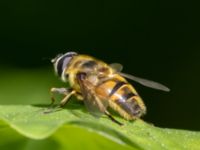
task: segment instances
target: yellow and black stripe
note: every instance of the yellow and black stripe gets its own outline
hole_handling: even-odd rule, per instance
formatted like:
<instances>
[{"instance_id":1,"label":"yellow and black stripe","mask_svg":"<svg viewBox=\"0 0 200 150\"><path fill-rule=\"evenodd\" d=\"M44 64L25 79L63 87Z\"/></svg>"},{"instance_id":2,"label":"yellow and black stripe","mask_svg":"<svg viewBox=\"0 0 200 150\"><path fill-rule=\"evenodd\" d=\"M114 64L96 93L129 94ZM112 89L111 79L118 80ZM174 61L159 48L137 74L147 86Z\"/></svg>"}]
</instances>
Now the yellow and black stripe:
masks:
<instances>
[{"instance_id":1,"label":"yellow and black stripe","mask_svg":"<svg viewBox=\"0 0 200 150\"><path fill-rule=\"evenodd\" d=\"M127 80L122 80L120 75L120 77L119 78L109 79L98 85L97 89L101 89L106 88L108 93L100 93L103 90L96 91L101 94L102 95L107 95L110 103L110 107L117 111L120 115L129 120L131 120L137 118L138 118L145 113L146 109L142 100L135 90L130 84L125 81Z\"/></svg>"}]
</instances>

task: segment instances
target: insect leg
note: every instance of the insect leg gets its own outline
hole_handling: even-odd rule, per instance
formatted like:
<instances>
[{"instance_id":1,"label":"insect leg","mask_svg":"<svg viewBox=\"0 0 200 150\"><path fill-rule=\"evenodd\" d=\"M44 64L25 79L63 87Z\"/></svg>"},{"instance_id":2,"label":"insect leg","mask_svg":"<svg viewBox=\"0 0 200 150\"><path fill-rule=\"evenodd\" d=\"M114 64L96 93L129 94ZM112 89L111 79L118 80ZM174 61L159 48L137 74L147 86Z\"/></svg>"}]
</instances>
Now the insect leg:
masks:
<instances>
[{"instance_id":1,"label":"insect leg","mask_svg":"<svg viewBox=\"0 0 200 150\"><path fill-rule=\"evenodd\" d=\"M51 96L51 105L53 105L55 101L54 94L60 94L68 96L66 95L70 94L71 91L72 93L72 89L62 88L51 88L50 92Z\"/></svg>"},{"instance_id":2,"label":"insect leg","mask_svg":"<svg viewBox=\"0 0 200 150\"><path fill-rule=\"evenodd\" d=\"M107 115L113 122L118 124L118 125L122 126L123 124L115 119L108 111L105 111L105 115Z\"/></svg>"},{"instance_id":3,"label":"insect leg","mask_svg":"<svg viewBox=\"0 0 200 150\"><path fill-rule=\"evenodd\" d=\"M48 113L60 110L60 108L64 106L68 101L70 97L74 94L76 94L76 91L72 90L73 89L59 88L51 88L50 93L51 91L51 99L52 101L50 105L50 108L46 111L43 113ZM60 94L65 95L65 96L57 106L52 109L54 107L52 107L55 101L54 94Z\"/></svg>"},{"instance_id":4,"label":"insect leg","mask_svg":"<svg viewBox=\"0 0 200 150\"><path fill-rule=\"evenodd\" d=\"M62 107L68 102L70 97L76 93L76 92L77 91L73 90L65 96L61 101L59 105L61 107Z\"/></svg>"}]
</instances>

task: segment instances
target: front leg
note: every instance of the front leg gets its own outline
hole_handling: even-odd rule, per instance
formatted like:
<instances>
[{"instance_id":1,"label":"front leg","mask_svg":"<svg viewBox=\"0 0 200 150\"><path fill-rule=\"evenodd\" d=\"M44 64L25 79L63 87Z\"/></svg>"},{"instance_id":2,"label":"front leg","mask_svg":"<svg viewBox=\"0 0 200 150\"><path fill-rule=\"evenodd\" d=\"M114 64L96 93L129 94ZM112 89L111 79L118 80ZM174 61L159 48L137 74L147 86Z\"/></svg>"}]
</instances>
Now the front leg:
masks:
<instances>
[{"instance_id":1,"label":"front leg","mask_svg":"<svg viewBox=\"0 0 200 150\"><path fill-rule=\"evenodd\" d=\"M67 103L72 95L76 94L76 91L72 89L62 88L51 88L50 92L51 96L51 102L50 106L51 104L50 108L49 108L43 112L46 114L54 112L60 110L61 108L62 107ZM60 94L64 95L64 97L61 101L57 106L52 108L53 105L55 101L54 94Z\"/></svg>"},{"instance_id":2,"label":"front leg","mask_svg":"<svg viewBox=\"0 0 200 150\"><path fill-rule=\"evenodd\" d=\"M51 88L50 93L51 91L51 102L52 100L51 105L53 105L55 101L54 94L61 94L66 96L61 100L61 101L59 105L59 107L63 107L68 101L72 95L76 94L76 91L70 88L71 89L63 88Z\"/></svg>"}]
</instances>

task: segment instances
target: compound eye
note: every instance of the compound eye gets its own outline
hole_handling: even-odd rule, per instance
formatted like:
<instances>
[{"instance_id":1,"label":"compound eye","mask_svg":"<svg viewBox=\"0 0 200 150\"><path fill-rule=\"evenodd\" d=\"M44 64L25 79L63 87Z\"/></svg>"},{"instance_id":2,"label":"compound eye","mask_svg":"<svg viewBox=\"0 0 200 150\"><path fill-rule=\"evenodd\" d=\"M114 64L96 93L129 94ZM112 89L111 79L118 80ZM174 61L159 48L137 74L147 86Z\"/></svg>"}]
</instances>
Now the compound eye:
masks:
<instances>
[{"instance_id":1,"label":"compound eye","mask_svg":"<svg viewBox=\"0 0 200 150\"><path fill-rule=\"evenodd\" d=\"M65 69L66 69L67 65L71 59L73 57L63 56L65 57L60 57L62 58L58 60L57 65L57 72L60 77L61 77L62 74Z\"/></svg>"}]
</instances>

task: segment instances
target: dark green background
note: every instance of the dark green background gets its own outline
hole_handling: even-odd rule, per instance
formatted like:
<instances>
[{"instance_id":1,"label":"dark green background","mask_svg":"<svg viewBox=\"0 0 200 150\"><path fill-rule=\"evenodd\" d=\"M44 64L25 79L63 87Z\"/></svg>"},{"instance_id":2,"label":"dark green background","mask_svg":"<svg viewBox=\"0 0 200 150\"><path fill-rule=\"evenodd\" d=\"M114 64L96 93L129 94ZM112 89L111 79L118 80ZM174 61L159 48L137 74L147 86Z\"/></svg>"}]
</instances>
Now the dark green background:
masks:
<instances>
[{"instance_id":1,"label":"dark green background","mask_svg":"<svg viewBox=\"0 0 200 150\"><path fill-rule=\"evenodd\" d=\"M121 1L117 0L99 1L64 0L52 1L41 1L31 0L9 1L1 1L0 18L0 58L1 68L29 69L42 68L40 67L49 68L51 65L48 59L54 57L57 53L71 51L88 54L104 60L109 63L114 62L118 62L124 65L124 72L161 82L170 87L172 91L170 93L166 93L146 88L136 84L136 88L144 99L148 109L148 113L144 119L157 125L164 127L200 130L200 98L199 94L200 78L200 30L198 5L192 2L174 1L143 1L127 0Z\"/></svg>"}]
</instances>

